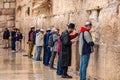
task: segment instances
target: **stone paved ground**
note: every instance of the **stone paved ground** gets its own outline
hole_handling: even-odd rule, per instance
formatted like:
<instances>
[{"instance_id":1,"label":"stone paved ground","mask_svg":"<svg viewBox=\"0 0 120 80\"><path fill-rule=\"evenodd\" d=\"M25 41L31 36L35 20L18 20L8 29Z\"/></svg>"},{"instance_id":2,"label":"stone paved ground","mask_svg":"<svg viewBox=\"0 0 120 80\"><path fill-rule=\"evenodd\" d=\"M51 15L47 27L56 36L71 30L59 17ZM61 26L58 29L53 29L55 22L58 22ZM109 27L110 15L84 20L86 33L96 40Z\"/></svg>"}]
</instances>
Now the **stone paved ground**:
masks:
<instances>
[{"instance_id":1,"label":"stone paved ground","mask_svg":"<svg viewBox=\"0 0 120 80\"><path fill-rule=\"evenodd\" d=\"M57 76L56 73L56 71L53 71L48 68L50 67L47 67L43 66L42 62L38 62L31 60L24 56L22 56L26 54L25 52L19 53L20 52L16 53L11 53L11 51L9 50L2 49L2 47L0 47L0 80L66 80L66 79L62 79L61 76ZM74 78L69 80L80 80L79 79L79 77L74 74L72 73L74 72L69 72L69 75L70 73L73 77ZM70 79L67 79L68 80Z\"/></svg>"}]
</instances>

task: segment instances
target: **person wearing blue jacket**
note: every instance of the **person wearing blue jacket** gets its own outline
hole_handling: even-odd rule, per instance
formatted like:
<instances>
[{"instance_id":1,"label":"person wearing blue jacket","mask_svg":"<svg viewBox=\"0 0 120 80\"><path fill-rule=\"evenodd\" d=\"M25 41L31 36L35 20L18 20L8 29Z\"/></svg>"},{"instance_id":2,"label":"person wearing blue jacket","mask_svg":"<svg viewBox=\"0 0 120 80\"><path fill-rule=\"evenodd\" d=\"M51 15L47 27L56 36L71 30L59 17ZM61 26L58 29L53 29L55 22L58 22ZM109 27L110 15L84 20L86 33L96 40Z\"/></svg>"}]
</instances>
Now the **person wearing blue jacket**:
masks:
<instances>
[{"instance_id":1,"label":"person wearing blue jacket","mask_svg":"<svg viewBox=\"0 0 120 80\"><path fill-rule=\"evenodd\" d=\"M46 36L45 37L45 44L46 48L45 59L43 64L46 66L47 66L49 65L49 61L51 56L51 53L50 48L48 44L49 42L48 43L49 39L50 34L51 35L50 31L52 30L48 29L47 32Z\"/></svg>"},{"instance_id":2,"label":"person wearing blue jacket","mask_svg":"<svg viewBox=\"0 0 120 80\"><path fill-rule=\"evenodd\" d=\"M17 29L16 36L16 47L17 51L21 51L22 49L22 42L23 36L21 32L20 33L20 29Z\"/></svg>"},{"instance_id":3,"label":"person wearing blue jacket","mask_svg":"<svg viewBox=\"0 0 120 80\"><path fill-rule=\"evenodd\" d=\"M16 45L15 47L16 39L16 31L17 29L15 27L11 33L11 44L12 48L11 48L13 53L14 52L16 51Z\"/></svg>"}]
</instances>

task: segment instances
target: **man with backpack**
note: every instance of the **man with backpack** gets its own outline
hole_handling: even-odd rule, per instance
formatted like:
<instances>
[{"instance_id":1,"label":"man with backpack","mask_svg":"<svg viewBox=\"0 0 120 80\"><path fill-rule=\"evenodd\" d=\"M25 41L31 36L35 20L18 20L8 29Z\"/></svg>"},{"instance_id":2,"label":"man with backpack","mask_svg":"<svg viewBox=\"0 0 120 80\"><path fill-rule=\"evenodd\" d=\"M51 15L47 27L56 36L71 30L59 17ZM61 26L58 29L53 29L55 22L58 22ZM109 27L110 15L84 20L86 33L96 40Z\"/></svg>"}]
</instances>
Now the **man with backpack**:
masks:
<instances>
[{"instance_id":1,"label":"man with backpack","mask_svg":"<svg viewBox=\"0 0 120 80\"><path fill-rule=\"evenodd\" d=\"M81 27L80 31L79 40L79 52L81 57L80 60L81 58L80 62L81 60L80 65L80 80L86 80L86 74L89 61L90 57L90 53L94 52L93 51L94 42L93 42L91 34L89 31L90 31L92 27L92 23L90 22L86 22L84 27Z\"/></svg>"},{"instance_id":2,"label":"man with backpack","mask_svg":"<svg viewBox=\"0 0 120 80\"><path fill-rule=\"evenodd\" d=\"M49 38L49 45L51 48L51 52L50 65L50 69L55 70L57 68L54 68L53 64L54 66L54 60L56 56L57 53L58 41L60 35L59 34L59 30L55 28L53 28L52 31L52 33L50 37Z\"/></svg>"}]
</instances>

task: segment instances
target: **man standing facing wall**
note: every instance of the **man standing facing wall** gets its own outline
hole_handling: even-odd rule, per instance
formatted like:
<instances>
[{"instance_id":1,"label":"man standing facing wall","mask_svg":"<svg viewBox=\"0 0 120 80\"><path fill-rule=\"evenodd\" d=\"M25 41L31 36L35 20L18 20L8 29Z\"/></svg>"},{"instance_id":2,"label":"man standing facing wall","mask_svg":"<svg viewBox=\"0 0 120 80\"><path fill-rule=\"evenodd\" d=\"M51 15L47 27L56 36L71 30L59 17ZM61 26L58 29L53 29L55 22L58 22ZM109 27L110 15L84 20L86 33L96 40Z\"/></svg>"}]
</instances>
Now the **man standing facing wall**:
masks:
<instances>
[{"instance_id":1,"label":"man standing facing wall","mask_svg":"<svg viewBox=\"0 0 120 80\"><path fill-rule=\"evenodd\" d=\"M29 37L28 38L29 50L28 54L28 58L32 58L32 52L33 48L34 44L33 46L34 39L34 35L35 27L33 26L31 26L31 30L30 30L28 35Z\"/></svg>"},{"instance_id":2,"label":"man standing facing wall","mask_svg":"<svg viewBox=\"0 0 120 80\"><path fill-rule=\"evenodd\" d=\"M90 53L94 52L93 51L94 42L93 42L91 34L89 31L90 31L92 27L92 23L90 22L86 22L84 27L81 27L80 31L79 40L79 51L81 58L80 62L81 60L80 65L80 80L86 80L86 74L89 61L90 57Z\"/></svg>"},{"instance_id":3,"label":"man standing facing wall","mask_svg":"<svg viewBox=\"0 0 120 80\"><path fill-rule=\"evenodd\" d=\"M9 41L10 33L8 29L6 27L5 30L3 34L4 45L4 49L7 49L9 46Z\"/></svg>"},{"instance_id":4,"label":"man standing facing wall","mask_svg":"<svg viewBox=\"0 0 120 80\"><path fill-rule=\"evenodd\" d=\"M68 66L71 66L71 60L72 54L72 50L71 45L72 47L72 42L70 36L70 34L74 31L75 27L75 24L71 23L70 23L67 25L68 29L63 32L62 33L60 37L61 42L61 46L60 57L60 65L62 69L62 78L72 78L72 76L70 76L67 74L68 68Z\"/></svg>"}]
</instances>

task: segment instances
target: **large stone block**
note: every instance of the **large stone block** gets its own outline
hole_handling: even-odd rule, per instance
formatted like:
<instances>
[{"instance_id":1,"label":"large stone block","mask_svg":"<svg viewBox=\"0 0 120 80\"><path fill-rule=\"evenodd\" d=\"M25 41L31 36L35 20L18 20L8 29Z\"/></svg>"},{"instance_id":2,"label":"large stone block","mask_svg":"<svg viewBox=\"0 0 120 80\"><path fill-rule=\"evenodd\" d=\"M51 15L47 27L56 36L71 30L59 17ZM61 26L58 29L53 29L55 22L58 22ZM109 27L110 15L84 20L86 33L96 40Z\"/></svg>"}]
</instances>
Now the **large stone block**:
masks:
<instances>
[{"instance_id":1,"label":"large stone block","mask_svg":"<svg viewBox=\"0 0 120 80\"><path fill-rule=\"evenodd\" d=\"M14 0L5 0L8 2L12 2L16 0Z\"/></svg>"},{"instance_id":2,"label":"large stone block","mask_svg":"<svg viewBox=\"0 0 120 80\"><path fill-rule=\"evenodd\" d=\"M69 18L69 22L72 22L76 24L76 29L79 30L80 28L80 27L84 26L85 22L89 19L89 13L87 11L83 10L81 10L81 11L73 13L70 14Z\"/></svg>"},{"instance_id":3,"label":"large stone block","mask_svg":"<svg viewBox=\"0 0 120 80\"><path fill-rule=\"evenodd\" d=\"M0 0L0 8L3 8L3 0Z\"/></svg>"},{"instance_id":4,"label":"large stone block","mask_svg":"<svg viewBox=\"0 0 120 80\"><path fill-rule=\"evenodd\" d=\"M10 8L10 3L4 3L4 8Z\"/></svg>"},{"instance_id":5,"label":"large stone block","mask_svg":"<svg viewBox=\"0 0 120 80\"><path fill-rule=\"evenodd\" d=\"M5 15L1 15L0 18L0 22L5 22L7 18Z\"/></svg>"},{"instance_id":6,"label":"large stone block","mask_svg":"<svg viewBox=\"0 0 120 80\"><path fill-rule=\"evenodd\" d=\"M50 22L54 25L53 26L60 28L58 29L62 29L60 30L61 32L66 29L67 29L66 23L67 25L69 22L69 14L65 14L63 15L58 15L57 17L57 15L52 18L52 22Z\"/></svg>"},{"instance_id":7,"label":"large stone block","mask_svg":"<svg viewBox=\"0 0 120 80\"><path fill-rule=\"evenodd\" d=\"M3 2L6 2L8 0L3 0Z\"/></svg>"},{"instance_id":8,"label":"large stone block","mask_svg":"<svg viewBox=\"0 0 120 80\"><path fill-rule=\"evenodd\" d=\"M15 25L14 21L7 21L7 27L14 27Z\"/></svg>"},{"instance_id":9,"label":"large stone block","mask_svg":"<svg viewBox=\"0 0 120 80\"><path fill-rule=\"evenodd\" d=\"M14 3L10 3L10 8L15 8L16 6L17 5L13 2Z\"/></svg>"},{"instance_id":10,"label":"large stone block","mask_svg":"<svg viewBox=\"0 0 120 80\"><path fill-rule=\"evenodd\" d=\"M3 9L2 12L3 15L14 15L15 13L15 9Z\"/></svg>"},{"instance_id":11,"label":"large stone block","mask_svg":"<svg viewBox=\"0 0 120 80\"><path fill-rule=\"evenodd\" d=\"M83 1L85 5L84 4L84 9L90 10L95 9L102 8L108 5L108 1L110 0L86 0L88 1Z\"/></svg>"},{"instance_id":12,"label":"large stone block","mask_svg":"<svg viewBox=\"0 0 120 80\"><path fill-rule=\"evenodd\" d=\"M14 20L15 18L15 16L13 15L7 15L7 20Z\"/></svg>"},{"instance_id":13,"label":"large stone block","mask_svg":"<svg viewBox=\"0 0 120 80\"><path fill-rule=\"evenodd\" d=\"M77 9L76 4L79 2L76 0L53 0L53 14L62 14L76 11Z\"/></svg>"},{"instance_id":14,"label":"large stone block","mask_svg":"<svg viewBox=\"0 0 120 80\"><path fill-rule=\"evenodd\" d=\"M0 27L2 28L6 26L6 22L0 22Z\"/></svg>"}]
</instances>

